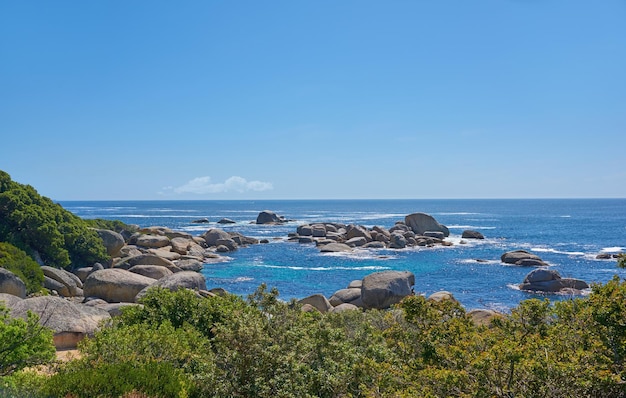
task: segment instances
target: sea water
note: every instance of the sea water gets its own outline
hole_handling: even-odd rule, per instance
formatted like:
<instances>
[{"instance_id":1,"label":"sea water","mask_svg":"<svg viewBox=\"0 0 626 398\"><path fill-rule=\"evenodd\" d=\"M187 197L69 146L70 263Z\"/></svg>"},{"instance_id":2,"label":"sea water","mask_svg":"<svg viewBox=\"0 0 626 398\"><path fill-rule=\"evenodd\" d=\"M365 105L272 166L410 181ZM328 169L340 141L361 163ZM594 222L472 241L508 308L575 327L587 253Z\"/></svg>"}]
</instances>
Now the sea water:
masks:
<instances>
[{"instance_id":1,"label":"sea water","mask_svg":"<svg viewBox=\"0 0 626 398\"><path fill-rule=\"evenodd\" d=\"M616 260L596 260L598 253L626 251L626 199L553 199L495 200L334 200L228 201L119 201L59 202L63 206L80 217L114 219L143 227L162 226L199 235L211 228L219 228L270 241L270 243L249 246L228 254L228 262L205 265L202 272L206 278L208 288L221 287L232 293L245 296L253 292L262 283L278 289L283 299L300 298L320 292L328 297L351 282L373 272L387 270L409 270L415 274L415 291L427 295L440 290L450 291L467 308L489 308L506 311L524 299L545 296L519 291L516 287L533 268L505 265L499 259L505 251L523 249L537 254L563 276L603 283L617 275L626 278L626 271L616 267ZM389 228L414 211L428 213L450 229L451 247L422 247L397 250L360 249L352 253L323 254L312 244L303 244L287 241L287 235L304 223L332 222ZM254 225L258 212L268 209L292 221L282 225ZM484 240L461 239L462 232L467 229L476 230L486 236ZM236 224L221 225L216 222L223 218L231 218ZM208 217L210 224L197 224L192 221ZM570 297L549 295L552 300Z\"/></svg>"}]
</instances>

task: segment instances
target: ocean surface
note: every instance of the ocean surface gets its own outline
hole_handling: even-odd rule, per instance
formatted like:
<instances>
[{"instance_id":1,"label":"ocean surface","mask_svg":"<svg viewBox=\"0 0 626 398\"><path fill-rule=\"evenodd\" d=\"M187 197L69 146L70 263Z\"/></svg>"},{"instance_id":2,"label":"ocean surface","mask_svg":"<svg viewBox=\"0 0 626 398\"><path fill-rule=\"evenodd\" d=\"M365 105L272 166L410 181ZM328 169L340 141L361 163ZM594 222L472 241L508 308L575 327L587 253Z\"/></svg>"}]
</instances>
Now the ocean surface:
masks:
<instances>
[{"instance_id":1,"label":"ocean surface","mask_svg":"<svg viewBox=\"0 0 626 398\"><path fill-rule=\"evenodd\" d=\"M333 200L259 201L63 201L59 204L80 217L114 219L141 226L163 226L197 235L216 227L254 237L270 239L270 243L250 246L229 254L229 262L206 265L203 271L209 288L222 287L232 293L245 296L251 293L262 283L278 288L282 299L301 298L319 292L327 296L370 273L385 270L410 270L416 277L415 291L427 295L440 290L450 291L467 308L489 308L505 311L517 305L521 300L533 297L544 297L517 290L516 286L532 268L501 264L500 257L506 251L524 249L539 255L564 277L580 278L588 282L606 282L615 275L626 278L626 271L616 267L616 260L597 260L598 253L626 251L626 199L586 199L482 200ZM414 248L399 250L361 250L348 254L321 254L314 245L288 242L287 235L303 223L334 222L371 226L378 225L388 228L414 211L428 213L450 229L450 241L455 243L452 247ZM252 224L261 210L271 210L293 221L278 226ZM468 244L459 244L461 233L467 229L478 230L485 236L485 240L466 240ZM238 223L225 226L215 223L222 218L230 218ZM195 224L191 221L208 217L210 224ZM558 300L570 297L550 295L551 299Z\"/></svg>"}]
</instances>

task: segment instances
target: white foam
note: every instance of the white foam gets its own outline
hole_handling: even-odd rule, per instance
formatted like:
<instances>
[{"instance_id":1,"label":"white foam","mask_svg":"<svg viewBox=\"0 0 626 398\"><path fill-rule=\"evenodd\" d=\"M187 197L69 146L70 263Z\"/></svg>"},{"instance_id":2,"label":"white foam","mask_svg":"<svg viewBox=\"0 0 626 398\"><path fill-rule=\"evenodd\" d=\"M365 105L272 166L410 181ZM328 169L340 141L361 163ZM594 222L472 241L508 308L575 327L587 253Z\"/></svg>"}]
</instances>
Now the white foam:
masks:
<instances>
[{"instance_id":1,"label":"white foam","mask_svg":"<svg viewBox=\"0 0 626 398\"><path fill-rule=\"evenodd\" d=\"M383 270L390 269L389 267L379 266L373 266L351 267L313 267L291 266L282 266L266 264L255 264L252 266L258 267L276 269L287 269L299 271L321 271L344 270Z\"/></svg>"},{"instance_id":2,"label":"white foam","mask_svg":"<svg viewBox=\"0 0 626 398\"><path fill-rule=\"evenodd\" d=\"M608 247L601 249L601 252L608 253L618 253L623 251L626 249L623 247L619 247L615 246L617 247Z\"/></svg>"},{"instance_id":3,"label":"white foam","mask_svg":"<svg viewBox=\"0 0 626 398\"><path fill-rule=\"evenodd\" d=\"M482 213L470 212L439 212L437 213L433 213L431 214L440 215L478 215Z\"/></svg>"},{"instance_id":4,"label":"white foam","mask_svg":"<svg viewBox=\"0 0 626 398\"><path fill-rule=\"evenodd\" d=\"M498 227L492 226L482 226L462 225L448 225L446 226L450 229L465 229L484 230L493 230L497 228Z\"/></svg>"},{"instance_id":5,"label":"white foam","mask_svg":"<svg viewBox=\"0 0 626 398\"><path fill-rule=\"evenodd\" d=\"M501 260L495 260L475 259L464 259L459 261L461 263L465 264L492 265L497 264L501 264Z\"/></svg>"},{"instance_id":6,"label":"white foam","mask_svg":"<svg viewBox=\"0 0 626 398\"><path fill-rule=\"evenodd\" d=\"M255 278L247 277L238 277L233 280L233 282L244 282L253 281L254 279Z\"/></svg>"},{"instance_id":7,"label":"white foam","mask_svg":"<svg viewBox=\"0 0 626 398\"><path fill-rule=\"evenodd\" d=\"M565 251L560 251L552 248L532 247L530 250L537 252L551 253L558 254L563 254L571 256L584 256L587 255L583 252L577 252L571 251L573 252Z\"/></svg>"}]
</instances>

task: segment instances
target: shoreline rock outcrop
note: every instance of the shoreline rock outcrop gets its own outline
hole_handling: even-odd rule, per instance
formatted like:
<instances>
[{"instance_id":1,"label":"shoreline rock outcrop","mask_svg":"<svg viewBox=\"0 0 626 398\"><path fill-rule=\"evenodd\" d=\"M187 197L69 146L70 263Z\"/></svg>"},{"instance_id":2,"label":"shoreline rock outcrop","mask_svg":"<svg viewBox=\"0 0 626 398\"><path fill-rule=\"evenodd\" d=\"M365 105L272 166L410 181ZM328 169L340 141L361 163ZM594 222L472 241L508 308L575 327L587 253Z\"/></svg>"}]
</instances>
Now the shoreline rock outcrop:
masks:
<instances>
[{"instance_id":1,"label":"shoreline rock outcrop","mask_svg":"<svg viewBox=\"0 0 626 398\"><path fill-rule=\"evenodd\" d=\"M562 278L558 271L544 268L539 268L527 274L524 280L519 286L520 290L526 291L550 293L575 292L590 288L589 285L584 281L572 278Z\"/></svg>"}]
</instances>

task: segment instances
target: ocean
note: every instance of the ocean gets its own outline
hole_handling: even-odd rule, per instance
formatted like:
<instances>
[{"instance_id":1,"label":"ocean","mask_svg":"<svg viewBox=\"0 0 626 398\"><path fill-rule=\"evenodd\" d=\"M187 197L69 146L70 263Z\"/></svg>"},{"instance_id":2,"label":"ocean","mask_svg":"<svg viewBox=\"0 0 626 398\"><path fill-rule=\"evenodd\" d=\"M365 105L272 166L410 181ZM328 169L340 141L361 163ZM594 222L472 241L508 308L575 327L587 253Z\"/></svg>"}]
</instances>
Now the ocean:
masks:
<instances>
[{"instance_id":1,"label":"ocean","mask_svg":"<svg viewBox=\"0 0 626 398\"><path fill-rule=\"evenodd\" d=\"M477 200L313 200L241 201L61 201L62 206L80 217L114 219L143 227L162 226L199 235L211 228L220 228L261 239L268 238L270 243L249 246L228 254L230 260L224 263L206 264L202 272L206 278L208 288L220 287L245 297L262 284L279 289L281 299L302 298L319 292L327 296L372 272L387 270L408 270L416 274L415 292L428 295L439 290L449 290L468 309L485 307L505 312L526 298L548 297L552 300L566 299L570 296L549 295L545 296L519 291L516 287L533 268L505 265L499 259L505 251L524 249L537 254L563 276L582 279L590 283L604 283L616 275L626 278L626 270L617 268L615 260L597 260L597 254L626 251L626 199L559 199ZM428 213L450 229L451 247L414 248L399 250L360 250L347 254L321 254L314 245L286 241L288 233L295 232L298 225L307 223L332 222L389 228L414 211ZM252 224L262 210L271 210L293 221L277 226ZM467 229L477 230L485 236L485 240L466 240L468 244L460 244L462 232ZM215 223L222 218L229 218L237 222L226 226ZM208 217L210 224L195 224L191 221Z\"/></svg>"}]
</instances>

